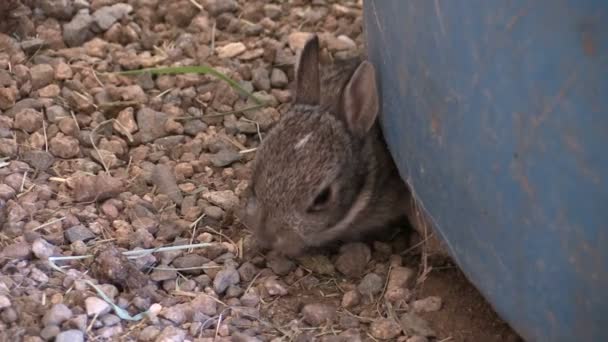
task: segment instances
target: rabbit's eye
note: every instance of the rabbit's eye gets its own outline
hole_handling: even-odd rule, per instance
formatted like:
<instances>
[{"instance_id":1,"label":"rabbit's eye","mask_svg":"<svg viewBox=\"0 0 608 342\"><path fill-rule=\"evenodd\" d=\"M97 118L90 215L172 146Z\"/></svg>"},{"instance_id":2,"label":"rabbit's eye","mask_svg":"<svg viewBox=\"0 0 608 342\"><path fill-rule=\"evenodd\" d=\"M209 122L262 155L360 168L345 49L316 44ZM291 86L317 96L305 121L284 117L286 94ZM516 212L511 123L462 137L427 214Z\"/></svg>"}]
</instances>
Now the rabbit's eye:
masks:
<instances>
[{"instance_id":1,"label":"rabbit's eye","mask_svg":"<svg viewBox=\"0 0 608 342\"><path fill-rule=\"evenodd\" d=\"M329 202L331 198L332 192L331 187L326 187L316 196L309 210L310 211L319 211L324 209L324 208Z\"/></svg>"}]
</instances>

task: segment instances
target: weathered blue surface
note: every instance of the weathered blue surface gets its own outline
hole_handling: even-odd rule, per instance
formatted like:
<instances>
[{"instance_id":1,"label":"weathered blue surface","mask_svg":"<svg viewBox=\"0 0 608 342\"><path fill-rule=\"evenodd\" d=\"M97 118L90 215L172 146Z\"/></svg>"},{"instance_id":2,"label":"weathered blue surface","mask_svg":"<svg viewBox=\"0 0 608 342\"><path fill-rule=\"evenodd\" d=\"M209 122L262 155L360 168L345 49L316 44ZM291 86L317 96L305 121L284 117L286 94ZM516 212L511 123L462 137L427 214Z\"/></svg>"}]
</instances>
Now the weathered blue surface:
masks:
<instances>
[{"instance_id":1,"label":"weathered blue surface","mask_svg":"<svg viewBox=\"0 0 608 342\"><path fill-rule=\"evenodd\" d=\"M378 69L384 112L382 118L386 137L403 177L411 183L461 268L501 315L528 341L608 341L608 150L608 65L608 0L470 0L465 2L448 0L383 0L364 2L364 12L369 56Z\"/></svg>"}]
</instances>

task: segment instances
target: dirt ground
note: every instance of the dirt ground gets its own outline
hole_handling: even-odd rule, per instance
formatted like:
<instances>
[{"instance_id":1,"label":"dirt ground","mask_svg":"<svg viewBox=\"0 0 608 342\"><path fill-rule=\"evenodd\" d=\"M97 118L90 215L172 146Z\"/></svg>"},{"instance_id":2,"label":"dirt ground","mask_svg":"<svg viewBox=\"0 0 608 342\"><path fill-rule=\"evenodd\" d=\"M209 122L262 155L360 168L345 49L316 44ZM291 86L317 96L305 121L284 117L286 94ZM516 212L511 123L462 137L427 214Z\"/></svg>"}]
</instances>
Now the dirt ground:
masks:
<instances>
[{"instance_id":1,"label":"dirt ground","mask_svg":"<svg viewBox=\"0 0 608 342\"><path fill-rule=\"evenodd\" d=\"M309 32L318 32L325 60L351 54L363 48L361 1L298 0L286 1L224 0L11 0L0 2L0 341L351 341L519 341L517 337L450 261L431 259L430 268L421 269L421 249L411 249L406 228L382 241L355 242L293 260L258 250L253 238L234 215L250 178L250 166L261 139L289 107L292 97L294 57ZM214 68L263 101L262 106L223 80L208 74L123 75L116 72L146 68L205 65Z\"/></svg>"}]
</instances>

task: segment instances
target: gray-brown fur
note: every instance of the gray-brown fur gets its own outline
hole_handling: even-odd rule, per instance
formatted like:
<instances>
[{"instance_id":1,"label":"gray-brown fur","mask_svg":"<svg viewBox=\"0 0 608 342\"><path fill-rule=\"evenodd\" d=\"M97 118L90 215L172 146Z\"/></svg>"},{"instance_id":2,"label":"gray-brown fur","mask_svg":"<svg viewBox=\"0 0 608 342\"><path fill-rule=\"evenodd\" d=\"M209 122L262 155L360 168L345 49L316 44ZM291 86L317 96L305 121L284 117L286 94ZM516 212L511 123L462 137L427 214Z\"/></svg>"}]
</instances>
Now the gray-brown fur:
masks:
<instances>
[{"instance_id":1,"label":"gray-brown fur","mask_svg":"<svg viewBox=\"0 0 608 342\"><path fill-rule=\"evenodd\" d=\"M385 146L377 120L378 101L372 64L355 59L318 71L318 42L315 37L307 42L300 56L296 72L296 99L290 111L286 113L266 137L257 152L244 217L245 224L252 229L262 245L288 255L298 255L308 247L318 247L337 240L350 240L385 226L403 217L408 193ZM313 82L320 79L320 85Z\"/></svg>"}]
</instances>

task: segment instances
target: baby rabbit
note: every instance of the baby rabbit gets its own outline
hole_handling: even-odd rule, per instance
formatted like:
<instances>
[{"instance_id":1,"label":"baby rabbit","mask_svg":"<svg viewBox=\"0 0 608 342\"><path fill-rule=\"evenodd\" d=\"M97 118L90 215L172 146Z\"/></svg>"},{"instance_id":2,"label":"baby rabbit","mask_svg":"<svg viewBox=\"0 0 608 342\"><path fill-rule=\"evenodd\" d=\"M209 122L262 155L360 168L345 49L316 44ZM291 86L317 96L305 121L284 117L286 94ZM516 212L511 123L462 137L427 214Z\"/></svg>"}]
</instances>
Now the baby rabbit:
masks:
<instances>
[{"instance_id":1,"label":"baby rabbit","mask_svg":"<svg viewBox=\"0 0 608 342\"><path fill-rule=\"evenodd\" d=\"M401 219L405 220L405 206L409 193L397 170L385 145L377 119L379 112L379 98L374 67L369 62L358 59L320 72L318 36L313 35L306 43L299 55L296 67L296 83L295 100L291 108L270 131L257 151L245 205L243 223L252 229L261 246L292 257L300 255L309 247L320 247L332 242L359 239L364 234L375 231Z\"/></svg>"}]
</instances>

